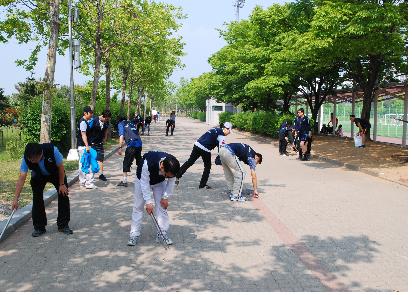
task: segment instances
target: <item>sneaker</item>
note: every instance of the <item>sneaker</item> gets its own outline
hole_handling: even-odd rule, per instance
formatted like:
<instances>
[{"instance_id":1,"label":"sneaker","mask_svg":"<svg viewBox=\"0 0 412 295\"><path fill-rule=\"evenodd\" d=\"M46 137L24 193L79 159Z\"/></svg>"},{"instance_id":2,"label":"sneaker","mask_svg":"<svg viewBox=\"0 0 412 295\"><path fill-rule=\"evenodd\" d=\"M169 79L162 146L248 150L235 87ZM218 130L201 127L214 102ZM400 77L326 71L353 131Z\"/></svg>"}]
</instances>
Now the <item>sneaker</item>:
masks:
<instances>
[{"instance_id":1,"label":"sneaker","mask_svg":"<svg viewBox=\"0 0 412 295\"><path fill-rule=\"evenodd\" d=\"M365 145L361 145L361 146L358 147L360 148L365 148L366 146Z\"/></svg>"},{"instance_id":2,"label":"sneaker","mask_svg":"<svg viewBox=\"0 0 412 295\"><path fill-rule=\"evenodd\" d=\"M117 186L119 186L128 187L128 183L126 182L121 181Z\"/></svg>"},{"instance_id":3,"label":"sneaker","mask_svg":"<svg viewBox=\"0 0 412 295\"><path fill-rule=\"evenodd\" d=\"M88 189L97 189L97 186L93 184L88 184L90 185L85 185L85 188Z\"/></svg>"},{"instance_id":4,"label":"sneaker","mask_svg":"<svg viewBox=\"0 0 412 295\"><path fill-rule=\"evenodd\" d=\"M241 202L245 202L245 200L246 200L244 196L240 195L235 197L235 201Z\"/></svg>"},{"instance_id":5,"label":"sneaker","mask_svg":"<svg viewBox=\"0 0 412 295\"><path fill-rule=\"evenodd\" d=\"M164 242L168 245L172 245L173 243L174 242L170 239L165 231L162 231L163 234L163 238L160 233L157 233L156 241L159 243L162 242L164 236Z\"/></svg>"},{"instance_id":6,"label":"sneaker","mask_svg":"<svg viewBox=\"0 0 412 295\"><path fill-rule=\"evenodd\" d=\"M130 236L127 244L129 246L136 246L136 245L138 242L139 236Z\"/></svg>"},{"instance_id":7,"label":"sneaker","mask_svg":"<svg viewBox=\"0 0 412 295\"><path fill-rule=\"evenodd\" d=\"M40 229L34 229L34 231L32 233L32 237L38 237L44 234L45 232L46 234L46 229L44 228Z\"/></svg>"},{"instance_id":8,"label":"sneaker","mask_svg":"<svg viewBox=\"0 0 412 295\"><path fill-rule=\"evenodd\" d=\"M105 175L101 174L99 175L99 179L103 181L107 181L107 177L106 179Z\"/></svg>"},{"instance_id":9,"label":"sneaker","mask_svg":"<svg viewBox=\"0 0 412 295\"><path fill-rule=\"evenodd\" d=\"M232 194L230 194L229 197L230 197L230 201L235 201L237 198L238 197Z\"/></svg>"},{"instance_id":10,"label":"sneaker","mask_svg":"<svg viewBox=\"0 0 412 295\"><path fill-rule=\"evenodd\" d=\"M199 186L199 189L203 189L203 188L207 189L211 189L212 187L206 184L205 186Z\"/></svg>"},{"instance_id":11,"label":"sneaker","mask_svg":"<svg viewBox=\"0 0 412 295\"><path fill-rule=\"evenodd\" d=\"M71 229L70 228L68 225L65 226L61 228L58 228L58 231L63 233L67 235L73 234L73 230Z\"/></svg>"}]
</instances>

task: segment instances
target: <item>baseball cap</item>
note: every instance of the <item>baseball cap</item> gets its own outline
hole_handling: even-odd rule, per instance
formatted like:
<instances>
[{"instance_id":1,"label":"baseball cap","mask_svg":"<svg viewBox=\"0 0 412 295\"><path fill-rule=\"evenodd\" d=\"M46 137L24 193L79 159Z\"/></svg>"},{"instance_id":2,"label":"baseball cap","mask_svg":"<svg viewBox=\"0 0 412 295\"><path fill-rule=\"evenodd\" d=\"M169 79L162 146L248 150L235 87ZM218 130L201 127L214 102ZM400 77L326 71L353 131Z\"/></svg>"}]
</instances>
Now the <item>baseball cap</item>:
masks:
<instances>
[{"instance_id":1,"label":"baseball cap","mask_svg":"<svg viewBox=\"0 0 412 295\"><path fill-rule=\"evenodd\" d=\"M90 106L86 106L85 108L84 106L83 112L86 113L93 113L93 111L91 107Z\"/></svg>"},{"instance_id":2,"label":"baseball cap","mask_svg":"<svg viewBox=\"0 0 412 295\"><path fill-rule=\"evenodd\" d=\"M233 125L229 122L225 122L223 126L225 128L229 129L231 132L232 126Z\"/></svg>"}]
</instances>

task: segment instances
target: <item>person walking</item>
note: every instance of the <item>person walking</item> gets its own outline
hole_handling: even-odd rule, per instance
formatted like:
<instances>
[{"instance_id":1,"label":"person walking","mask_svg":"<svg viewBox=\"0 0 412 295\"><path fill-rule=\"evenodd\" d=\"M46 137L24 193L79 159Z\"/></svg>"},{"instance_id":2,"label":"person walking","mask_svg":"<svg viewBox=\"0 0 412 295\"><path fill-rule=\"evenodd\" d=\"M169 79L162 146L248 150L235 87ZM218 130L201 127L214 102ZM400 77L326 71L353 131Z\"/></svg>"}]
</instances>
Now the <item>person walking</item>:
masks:
<instances>
[{"instance_id":1,"label":"person walking","mask_svg":"<svg viewBox=\"0 0 412 295\"><path fill-rule=\"evenodd\" d=\"M33 194L32 217L34 230L31 236L38 237L46 233L47 220L43 196L44 188L47 183L52 183L58 193L58 210L57 223L58 231L68 235L73 233L69 226L70 216L70 207L68 186L63 161L63 157L57 147L50 143L39 144L37 143L28 143L25 148L24 155L21 162L19 178L16 184L15 196L12 205L12 209L18 209L20 195L24 185L29 170L31 170L31 178L30 183Z\"/></svg>"},{"instance_id":2,"label":"person walking","mask_svg":"<svg viewBox=\"0 0 412 295\"><path fill-rule=\"evenodd\" d=\"M110 123L111 114L110 110L105 110L98 118L97 116L93 117L94 122L91 134L91 146L97 153L97 159L100 168L100 172L99 179L103 181L108 181L104 174L103 170L104 168L103 164L104 160L104 144L107 140Z\"/></svg>"},{"instance_id":3,"label":"person walking","mask_svg":"<svg viewBox=\"0 0 412 295\"><path fill-rule=\"evenodd\" d=\"M143 136L144 134L144 133L147 129L147 135L150 136L150 127L152 119L153 118L149 115L147 116L146 116L144 124L144 128L142 134Z\"/></svg>"},{"instance_id":4,"label":"person walking","mask_svg":"<svg viewBox=\"0 0 412 295\"><path fill-rule=\"evenodd\" d=\"M121 186L128 187L127 174L130 170L134 159L137 166L141 158L142 144L138 129L138 118L131 121L127 121L126 118L121 118L118 125L119 139L119 147L118 154L122 156L122 149L125 142L127 146L123 161L123 178L117 186Z\"/></svg>"},{"instance_id":5,"label":"person walking","mask_svg":"<svg viewBox=\"0 0 412 295\"><path fill-rule=\"evenodd\" d=\"M279 130L279 154L282 156L287 156L289 155L287 152L287 146L289 138L289 133L291 130L290 125L291 125L289 121L285 121L281 126L281 127Z\"/></svg>"},{"instance_id":6,"label":"person walking","mask_svg":"<svg viewBox=\"0 0 412 295\"><path fill-rule=\"evenodd\" d=\"M90 146L92 134L93 125L94 125L93 115L93 111L90 106L86 106L83 110L83 115L80 119L77 130L77 143L79 155L79 181L80 185L85 187L87 189L95 189L96 187L93 182L94 182L94 173L87 173L87 174L82 171L82 157L84 152L90 152Z\"/></svg>"},{"instance_id":7,"label":"person walking","mask_svg":"<svg viewBox=\"0 0 412 295\"><path fill-rule=\"evenodd\" d=\"M205 133L195 142L190 156L188 160L184 163L176 176L178 180L177 179L177 184L189 167L191 167L200 156L204 163L204 168L203 172L199 186L200 189L204 188L208 189L212 188L207 184L211 168L211 152L216 146L220 146L218 148L225 143L225 137L231 133L232 125L230 122L225 122L222 128L219 127L210 129Z\"/></svg>"},{"instance_id":8,"label":"person walking","mask_svg":"<svg viewBox=\"0 0 412 295\"><path fill-rule=\"evenodd\" d=\"M245 177L245 173L240 162L241 161L248 165L250 167L253 189L253 197L258 198L259 196L257 186L256 165L262 163L262 155L254 151L249 145L242 143L230 143L222 146L219 150L219 154L221 165L223 166L224 174L230 191L230 200L244 202L246 197L242 196L242 191Z\"/></svg>"},{"instance_id":9,"label":"person walking","mask_svg":"<svg viewBox=\"0 0 412 295\"><path fill-rule=\"evenodd\" d=\"M168 136L169 131L169 127L171 131L171 136L173 136L173 133L175 128L175 124L176 118L175 111L172 111L168 120L166 120L166 127L167 125L166 132L166 136Z\"/></svg>"},{"instance_id":10,"label":"person walking","mask_svg":"<svg viewBox=\"0 0 412 295\"><path fill-rule=\"evenodd\" d=\"M150 151L144 154L138 165L136 175L134 197L134 201L131 226L128 243L128 246L135 246L139 240L144 208L148 214L154 214L158 222L162 233L157 232L157 239L159 242L161 234L165 238L165 242L170 246L174 242L168 237L167 232L169 228L169 218L167 210L169 203L168 199L173 193L176 173L179 171L180 166L179 162L174 156L164 152L156 151Z\"/></svg>"}]
</instances>

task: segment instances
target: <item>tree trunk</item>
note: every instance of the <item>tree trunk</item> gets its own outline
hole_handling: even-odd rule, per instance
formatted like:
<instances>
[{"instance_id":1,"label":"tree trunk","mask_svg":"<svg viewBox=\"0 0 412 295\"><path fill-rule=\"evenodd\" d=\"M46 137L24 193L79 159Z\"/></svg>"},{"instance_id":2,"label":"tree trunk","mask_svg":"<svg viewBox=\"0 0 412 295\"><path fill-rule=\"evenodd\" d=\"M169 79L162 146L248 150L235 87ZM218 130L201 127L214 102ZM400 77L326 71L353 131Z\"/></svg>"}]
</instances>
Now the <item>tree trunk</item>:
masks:
<instances>
[{"instance_id":1,"label":"tree trunk","mask_svg":"<svg viewBox=\"0 0 412 295\"><path fill-rule=\"evenodd\" d=\"M96 104L96 100L98 88L98 84L100 77L100 70L102 58L101 37L101 25L103 17L103 9L101 4L101 0L96 1L97 17L96 31L95 42L95 61L94 74L92 94L91 101L91 106L94 111L94 109Z\"/></svg>"},{"instance_id":2,"label":"tree trunk","mask_svg":"<svg viewBox=\"0 0 412 295\"><path fill-rule=\"evenodd\" d=\"M290 102L292 95L288 93L285 93L283 97L283 101L282 112L283 114L290 113L289 108L290 110Z\"/></svg>"},{"instance_id":3,"label":"tree trunk","mask_svg":"<svg viewBox=\"0 0 412 295\"><path fill-rule=\"evenodd\" d=\"M110 61L107 61L105 64L105 68L106 86L106 105L105 109L110 110L110 104L111 100L110 93L111 75L111 72Z\"/></svg>"},{"instance_id":4,"label":"tree trunk","mask_svg":"<svg viewBox=\"0 0 412 295\"><path fill-rule=\"evenodd\" d=\"M127 117L130 118L131 104L131 102L133 94L133 80L131 80L130 83L130 88L129 97L128 104L127 113Z\"/></svg>"},{"instance_id":5,"label":"tree trunk","mask_svg":"<svg viewBox=\"0 0 412 295\"><path fill-rule=\"evenodd\" d=\"M368 79L363 90L364 94L362 107L361 118L366 120L366 121L370 122L371 106L375 93L378 82L379 73L381 68L382 61L380 57L376 56L371 56L369 65L368 70ZM370 128L366 135L366 140L370 140Z\"/></svg>"},{"instance_id":6,"label":"tree trunk","mask_svg":"<svg viewBox=\"0 0 412 295\"><path fill-rule=\"evenodd\" d=\"M51 142L51 127L52 105L52 90L54 86L54 78L56 59L56 55L58 39L59 27L59 5L60 0L54 0L50 2L50 17L51 21L50 28L50 35L48 52L47 57L47 63L44 80L44 87L41 119L40 142L41 143Z\"/></svg>"},{"instance_id":7,"label":"tree trunk","mask_svg":"<svg viewBox=\"0 0 412 295\"><path fill-rule=\"evenodd\" d=\"M123 116L124 114L124 107L126 95L126 90L127 84L128 72L126 68L122 69L122 96L120 110L120 112Z\"/></svg>"}]
</instances>

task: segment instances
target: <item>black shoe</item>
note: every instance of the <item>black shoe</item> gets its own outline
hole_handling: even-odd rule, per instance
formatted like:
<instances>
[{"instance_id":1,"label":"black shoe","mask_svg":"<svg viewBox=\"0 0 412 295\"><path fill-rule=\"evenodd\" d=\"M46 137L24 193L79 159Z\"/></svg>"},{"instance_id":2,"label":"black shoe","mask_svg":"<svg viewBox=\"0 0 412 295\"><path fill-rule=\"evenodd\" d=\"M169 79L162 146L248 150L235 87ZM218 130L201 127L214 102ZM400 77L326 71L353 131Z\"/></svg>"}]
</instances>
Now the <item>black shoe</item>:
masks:
<instances>
[{"instance_id":1,"label":"black shoe","mask_svg":"<svg viewBox=\"0 0 412 295\"><path fill-rule=\"evenodd\" d=\"M365 148L367 146L364 145L362 145L358 148Z\"/></svg>"},{"instance_id":2,"label":"black shoe","mask_svg":"<svg viewBox=\"0 0 412 295\"><path fill-rule=\"evenodd\" d=\"M199 189L205 188L206 189L211 189L212 187L206 184L205 186L199 186Z\"/></svg>"},{"instance_id":3,"label":"black shoe","mask_svg":"<svg viewBox=\"0 0 412 295\"><path fill-rule=\"evenodd\" d=\"M103 181L107 181L107 177L106 179L105 175L101 174L99 175L99 179Z\"/></svg>"},{"instance_id":4,"label":"black shoe","mask_svg":"<svg viewBox=\"0 0 412 295\"><path fill-rule=\"evenodd\" d=\"M128 187L128 183L126 182L121 181L117 186L121 186Z\"/></svg>"},{"instance_id":5,"label":"black shoe","mask_svg":"<svg viewBox=\"0 0 412 295\"><path fill-rule=\"evenodd\" d=\"M63 233L67 235L73 234L73 230L70 229L68 225L65 226L61 228L58 228L58 231Z\"/></svg>"},{"instance_id":6,"label":"black shoe","mask_svg":"<svg viewBox=\"0 0 412 295\"><path fill-rule=\"evenodd\" d=\"M168 136L168 134L165 135Z\"/></svg>"},{"instance_id":7,"label":"black shoe","mask_svg":"<svg viewBox=\"0 0 412 295\"><path fill-rule=\"evenodd\" d=\"M44 234L45 232L46 234L46 229L44 228L42 229L34 229L34 231L32 233L32 237L38 237Z\"/></svg>"}]
</instances>

